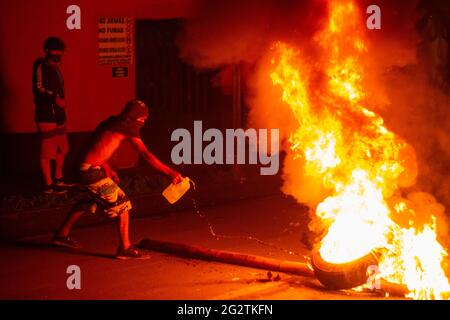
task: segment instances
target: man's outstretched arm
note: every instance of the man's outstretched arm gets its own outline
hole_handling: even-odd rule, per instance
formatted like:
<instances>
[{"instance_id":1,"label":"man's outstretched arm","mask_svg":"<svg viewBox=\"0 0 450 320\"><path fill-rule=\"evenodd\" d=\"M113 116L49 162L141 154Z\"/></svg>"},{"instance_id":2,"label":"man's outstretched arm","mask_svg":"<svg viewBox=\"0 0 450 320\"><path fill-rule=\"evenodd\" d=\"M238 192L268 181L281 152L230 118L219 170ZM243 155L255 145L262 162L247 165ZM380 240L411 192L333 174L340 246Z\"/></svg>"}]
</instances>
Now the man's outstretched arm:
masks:
<instances>
[{"instance_id":1,"label":"man's outstretched arm","mask_svg":"<svg viewBox=\"0 0 450 320\"><path fill-rule=\"evenodd\" d=\"M140 138L131 138L130 141L133 146L145 160L148 163L154 168L159 171L171 177L174 183L177 183L181 181L181 174L174 170L170 168L159 160L154 154L149 151L143 142Z\"/></svg>"}]
</instances>

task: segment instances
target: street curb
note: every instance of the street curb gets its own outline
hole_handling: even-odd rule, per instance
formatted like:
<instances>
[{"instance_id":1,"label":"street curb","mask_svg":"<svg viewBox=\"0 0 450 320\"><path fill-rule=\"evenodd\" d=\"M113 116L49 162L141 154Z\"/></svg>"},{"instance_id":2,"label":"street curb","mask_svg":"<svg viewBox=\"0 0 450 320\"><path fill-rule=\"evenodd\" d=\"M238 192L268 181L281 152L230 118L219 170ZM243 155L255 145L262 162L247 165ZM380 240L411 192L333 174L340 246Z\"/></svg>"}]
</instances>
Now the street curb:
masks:
<instances>
[{"instance_id":1,"label":"street curb","mask_svg":"<svg viewBox=\"0 0 450 320\"><path fill-rule=\"evenodd\" d=\"M161 215L176 212L190 210L194 210L192 198L195 198L198 206L203 207L207 206L209 207L233 201L270 196L280 193L278 185L268 184L263 184L248 181L244 183L210 186L197 186L197 190L190 192L176 204L170 205L160 193L141 194L130 197L133 205L132 218L143 218ZM53 233L60 225L71 206L29 210L17 212L5 213L0 216L0 241L9 241ZM84 215L77 224L76 228L92 226L99 224L110 223L110 220L100 213L93 215Z\"/></svg>"}]
</instances>

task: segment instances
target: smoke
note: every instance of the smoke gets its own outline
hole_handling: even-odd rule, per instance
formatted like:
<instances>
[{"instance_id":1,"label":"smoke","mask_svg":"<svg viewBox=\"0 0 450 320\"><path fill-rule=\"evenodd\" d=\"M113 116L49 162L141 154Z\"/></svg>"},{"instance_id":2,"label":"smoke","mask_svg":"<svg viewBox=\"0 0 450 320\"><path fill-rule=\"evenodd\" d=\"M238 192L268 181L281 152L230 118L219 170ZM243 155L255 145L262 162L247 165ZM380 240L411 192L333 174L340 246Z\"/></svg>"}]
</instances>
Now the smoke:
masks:
<instances>
[{"instance_id":1,"label":"smoke","mask_svg":"<svg viewBox=\"0 0 450 320\"><path fill-rule=\"evenodd\" d=\"M420 64L402 67L394 68L384 75L384 80L387 85L386 91L389 102L380 112L389 128L404 138L415 150L418 162L418 176L415 186L407 190L410 194L427 192L425 203L430 203L430 210L426 211L423 210L419 213L428 216L432 214L438 217L441 223L448 219L445 215L445 207L437 207L439 201L449 209L450 205L450 120L449 112L450 104L450 96L430 82L427 74L429 70ZM448 229L442 227L440 235L448 245ZM424 199L419 197L414 199ZM433 200L431 195L435 196Z\"/></svg>"},{"instance_id":2,"label":"smoke","mask_svg":"<svg viewBox=\"0 0 450 320\"><path fill-rule=\"evenodd\" d=\"M443 87L445 75L439 74L439 67L446 69L435 57L445 53L445 43L427 38L433 26L426 17L429 12L450 12L448 3L437 9L438 5L423 1L383 1L376 1L382 12L382 30L369 30L363 25L368 51L362 61L365 71L363 80L367 95L365 104L384 118L387 127L407 141L415 149L418 161L419 173L416 185L403 192L413 195L412 202L425 199L433 210L433 214L444 217L444 209L437 201L450 206L450 106L448 90ZM326 191L313 179L304 175L302 159L293 158L286 142L289 133L299 125L281 101L279 88L274 87L270 78L270 56L266 53L276 40L290 43L301 49L307 65L313 66L320 59L317 48L312 39L327 19L327 0L301 1L247 0L237 2L225 1L204 1L199 4L193 17L187 20L186 25L178 40L181 58L200 69L220 67L232 64L241 64L245 84L246 100L250 109L247 125L256 128L281 128L281 136L287 156L284 165L284 182L283 191L313 208L326 196ZM317 87L324 84L323 74L311 72L310 84ZM367 6L374 4L367 0L357 1L365 23ZM421 210L425 216L428 210ZM430 193L425 196L422 192Z\"/></svg>"},{"instance_id":3,"label":"smoke","mask_svg":"<svg viewBox=\"0 0 450 320\"><path fill-rule=\"evenodd\" d=\"M402 137L415 149L418 160L419 174L415 187L411 188L414 192L424 191L432 194L446 206L450 208L450 99L448 82L449 58L448 41L450 8L450 4L421 2L413 6L402 5L386 10L383 20L386 30L378 34L372 34L371 43L369 74L372 91L378 97L370 96L375 111L382 115L389 129ZM442 38L447 34L447 40ZM439 19L439 12L443 15ZM433 20L428 19L433 15Z\"/></svg>"},{"instance_id":4,"label":"smoke","mask_svg":"<svg viewBox=\"0 0 450 320\"><path fill-rule=\"evenodd\" d=\"M324 1L303 1L287 0L283 1L269 0L247 0L235 1L217 0L209 1L205 0L199 3L193 16L189 19L178 39L181 57L189 63L199 68L212 68L225 65L244 62L250 64L256 62L266 50L271 43L276 40L297 39L304 39L312 36L317 28L324 14L325 6Z\"/></svg>"},{"instance_id":5,"label":"smoke","mask_svg":"<svg viewBox=\"0 0 450 320\"><path fill-rule=\"evenodd\" d=\"M449 66L448 36L446 45L440 37L450 33L449 25L450 5L440 2L415 1L413 5L409 2L399 1L380 4L383 9L382 32L368 32L367 38L370 42L370 51L366 63L367 71L366 86L370 88L368 99L371 108L382 116L388 129L400 136L414 148L418 164L418 176L414 186L402 191L415 209L416 221L424 220L428 223L432 215L438 218L438 235L440 242L448 248L450 244L448 237L448 211L445 207L450 208L450 111L449 78L445 79ZM442 14L443 20L430 21L429 16L438 17ZM443 30L447 22L447 31Z\"/></svg>"}]
</instances>

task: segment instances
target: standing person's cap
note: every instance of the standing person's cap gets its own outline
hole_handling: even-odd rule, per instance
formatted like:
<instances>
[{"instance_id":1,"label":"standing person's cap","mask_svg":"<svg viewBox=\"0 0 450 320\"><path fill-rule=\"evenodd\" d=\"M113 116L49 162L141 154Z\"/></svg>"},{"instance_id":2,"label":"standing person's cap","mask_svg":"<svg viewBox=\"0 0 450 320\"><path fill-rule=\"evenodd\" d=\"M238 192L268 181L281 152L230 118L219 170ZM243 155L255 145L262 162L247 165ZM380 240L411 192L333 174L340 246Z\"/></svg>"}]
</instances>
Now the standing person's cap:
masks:
<instances>
[{"instance_id":1,"label":"standing person's cap","mask_svg":"<svg viewBox=\"0 0 450 320\"><path fill-rule=\"evenodd\" d=\"M43 44L44 50L44 51L53 50L65 50L66 48L66 46L64 42L61 38L57 37L48 37L44 42L44 46Z\"/></svg>"}]
</instances>

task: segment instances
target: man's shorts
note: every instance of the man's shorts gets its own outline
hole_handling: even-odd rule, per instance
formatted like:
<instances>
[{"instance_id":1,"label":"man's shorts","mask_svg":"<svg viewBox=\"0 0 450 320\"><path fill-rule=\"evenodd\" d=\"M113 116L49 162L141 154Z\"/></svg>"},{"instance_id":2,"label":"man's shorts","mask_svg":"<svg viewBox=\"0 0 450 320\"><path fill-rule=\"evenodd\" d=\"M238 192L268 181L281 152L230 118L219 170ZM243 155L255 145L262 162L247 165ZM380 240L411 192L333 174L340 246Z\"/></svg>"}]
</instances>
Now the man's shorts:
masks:
<instances>
[{"instance_id":1,"label":"man's shorts","mask_svg":"<svg viewBox=\"0 0 450 320\"><path fill-rule=\"evenodd\" d=\"M84 188L89 192L90 198L81 200L76 206L77 209L93 213L97 212L97 208L101 209L110 218L115 218L125 212L129 212L132 208L131 203L126 195L116 183L110 178L107 175L103 168L99 166L92 166L88 164L83 164L80 169L79 174L79 181Z\"/></svg>"},{"instance_id":2,"label":"man's shorts","mask_svg":"<svg viewBox=\"0 0 450 320\"><path fill-rule=\"evenodd\" d=\"M55 128L54 129L42 130L43 125L47 125L49 128L51 124L46 124L40 123L37 125L41 128L39 133L40 135L40 159L56 159L58 154L68 154L68 139L65 130L64 126L60 126Z\"/></svg>"}]
</instances>

